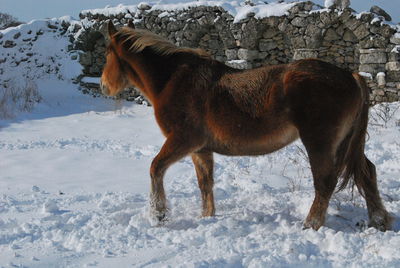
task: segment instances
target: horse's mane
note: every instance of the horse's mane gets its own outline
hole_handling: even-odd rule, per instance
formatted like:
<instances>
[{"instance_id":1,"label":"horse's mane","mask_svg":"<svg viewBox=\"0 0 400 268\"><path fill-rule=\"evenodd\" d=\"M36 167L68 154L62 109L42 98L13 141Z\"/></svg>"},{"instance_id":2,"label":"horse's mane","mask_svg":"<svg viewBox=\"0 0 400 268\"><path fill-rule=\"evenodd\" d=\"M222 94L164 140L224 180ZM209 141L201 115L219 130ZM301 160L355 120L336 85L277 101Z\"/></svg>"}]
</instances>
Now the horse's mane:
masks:
<instances>
[{"instance_id":1,"label":"horse's mane","mask_svg":"<svg viewBox=\"0 0 400 268\"><path fill-rule=\"evenodd\" d=\"M207 52L202 49L195 49L183 47L179 47L175 45L169 41L158 35L146 30L138 29L133 29L129 27L122 27L114 36L118 40L122 40L122 43L128 43L129 51L136 53L142 51L146 48L150 48L154 52L157 54L167 56L176 54L181 53L187 53L191 54L196 55L202 58L210 58L210 56Z\"/></svg>"}]
</instances>

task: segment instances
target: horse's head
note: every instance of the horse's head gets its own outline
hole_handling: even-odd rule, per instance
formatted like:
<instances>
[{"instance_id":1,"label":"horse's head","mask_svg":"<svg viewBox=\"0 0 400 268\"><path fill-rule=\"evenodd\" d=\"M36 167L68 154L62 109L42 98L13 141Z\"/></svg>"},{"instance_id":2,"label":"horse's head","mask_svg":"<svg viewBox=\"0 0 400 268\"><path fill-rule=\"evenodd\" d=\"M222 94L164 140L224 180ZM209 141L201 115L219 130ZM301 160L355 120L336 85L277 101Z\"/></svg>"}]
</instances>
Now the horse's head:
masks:
<instances>
[{"instance_id":1,"label":"horse's head","mask_svg":"<svg viewBox=\"0 0 400 268\"><path fill-rule=\"evenodd\" d=\"M118 40L116 40L116 36L117 30L111 21L109 21L108 24L109 43L106 50L106 61L101 78L100 85L103 94L110 96L115 96L125 88L129 87L131 82L128 81L126 72L130 69L128 63L121 59L121 46L118 45ZM133 24L130 20L128 26L134 28Z\"/></svg>"}]
</instances>

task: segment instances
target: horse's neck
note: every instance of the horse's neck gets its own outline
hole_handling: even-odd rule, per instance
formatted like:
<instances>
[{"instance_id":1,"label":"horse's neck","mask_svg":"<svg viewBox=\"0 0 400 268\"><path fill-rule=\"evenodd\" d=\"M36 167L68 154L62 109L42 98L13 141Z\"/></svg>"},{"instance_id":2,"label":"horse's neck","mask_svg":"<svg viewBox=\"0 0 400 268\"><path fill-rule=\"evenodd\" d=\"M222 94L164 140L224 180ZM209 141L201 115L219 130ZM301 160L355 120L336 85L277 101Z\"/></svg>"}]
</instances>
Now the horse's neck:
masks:
<instances>
[{"instance_id":1,"label":"horse's neck","mask_svg":"<svg viewBox=\"0 0 400 268\"><path fill-rule=\"evenodd\" d=\"M153 103L158 94L161 92L165 85L176 68L176 64L170 61L166 61L162 56L146 54L141 56L136 61L130 61L132 71L131 76L139 80L138 86L144 95Z\"/></svg>"}]
</instances>

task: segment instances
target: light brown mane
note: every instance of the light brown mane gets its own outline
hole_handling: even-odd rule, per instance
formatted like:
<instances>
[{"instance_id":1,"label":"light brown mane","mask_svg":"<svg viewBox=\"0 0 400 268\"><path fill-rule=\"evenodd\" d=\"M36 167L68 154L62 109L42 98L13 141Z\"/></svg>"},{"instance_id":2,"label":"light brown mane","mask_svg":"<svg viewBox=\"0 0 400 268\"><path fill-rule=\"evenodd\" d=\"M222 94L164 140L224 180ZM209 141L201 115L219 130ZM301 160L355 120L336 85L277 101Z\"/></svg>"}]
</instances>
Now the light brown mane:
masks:
<instances>
[{"instance_id":1,"label":"light brown mane","mask_svg":"<svg viewBox=\"0 0 400 268\"><path fill-rule=\"evenodd\" d=\"M160 36L153 33L149 31L141 29L134 29L127 27L123 27L115 34L116 40L122 40L122 43L128 43L129 51L135 53L142 52L146 48L150 48L154 52L159 55L168 56L180 53L189 53L204 58L210 58L210 56L207 52L202 49L195 49L183 47L178 47L169 41Z\"/></svg>"}]
</instances>

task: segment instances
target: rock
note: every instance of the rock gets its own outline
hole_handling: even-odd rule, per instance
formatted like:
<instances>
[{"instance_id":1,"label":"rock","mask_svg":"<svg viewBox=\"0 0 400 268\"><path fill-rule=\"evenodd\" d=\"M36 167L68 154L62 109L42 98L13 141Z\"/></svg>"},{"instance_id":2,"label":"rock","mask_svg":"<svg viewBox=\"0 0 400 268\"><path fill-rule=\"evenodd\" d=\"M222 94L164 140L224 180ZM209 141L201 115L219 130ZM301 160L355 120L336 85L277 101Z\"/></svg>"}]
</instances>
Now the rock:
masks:
<instances>
[{"instance_id":1,"label":"rock","mask_svg":"<svg viewBox=\"0 0 400 268\"><path fill-rule=\"evenodd\" d=\"M226 51L225 49L225 54L227 58L228 61L235 60L237 59L238 55L238 51L235 49L227 49Z\"/></svg>"},{"instance_id":2,"label":"rock","mask_svg":"<svg viewBox=\"0 0 400 268\"><path fill-rule=\"evenodd\" d=\"M385 95L385 91L381 89L376 89L378 90L373 90L372 94L373 93L375 95L380 96L384 96Z\"/></svg>"},{"instance_id":3,"label":"rock","mask_svg":"<svg viewBox=\"0 0 400 268\"><path fill-rule=\"evenodd\" d=\"M358 26L354 31L354 35L360 40L368 36L370 33L366 25L367 24L362 24Z\"/></svg>"},{"instance_id":4,"label":"rock","mask_svg":"<svg viewBox=\"0 0 400 268\"><path fill-rule=\"evenodd\" d=\"M382 88L385 87L386 83L385 73L381 72L379 72L376 77L377 83L378 83L378 87Z\"/></svg>"},{"instance_id":5,"label":"rock","mask_svg":"<svg viewBox=\"0 0 400 268\"><path fill-rule=\"evenodd\" d=\"M380 50L376 50L370 49L372 50L367 50L363 52L360 56L360 63L363 64L371 64L369 63L376 64L385 64L387 61L387 56L385 52L385 51Z\"/></svg>"},{"instance_id":6,"label":"rock","mask_svg":"<svg viewBox=\"0 0 400 268\"><path fill-rule=\"evenodd\" d=\"M351 30L347 29L346 29L343 36L343 40L347 41L348 42L356 42L357 40L357 38Z\"/></svg>"},{"instance_id":7,"label":"rock","mask_svg":"<svg viewBox=\"0 0 400 268\"><path fill-rule=\"evenodd\" d=\"M400 71L400 62L396 61L398 62L387 62L385 66L386 70L391 71Z\"/></svg>"},{"instance_id":8,"label":"rock","mask_svg":"<svg viewBox=\"0 0 400 268\"><path fill-rule=\"evenodd\" d=\"M272 38L280 33L280 32L275 29L271 28L268 28L263 34L263 38L268 39Z\"/></svg>"},{"instance_id":9,"label":"rock","mask_svg":"<svg viewBox=\"0 0 400 268\"><path fill-rule=\"evenodd\" d=\"M295 17L291 22L291 24L297 27L303 27L307 26L307 20L305 18L299 17Z\"/></svg>"},{"instance_id":10,"label":"rock","mask_svg":"<svg viewBox=\"0 0 400 268\"><path fill-rule=\"evenodd\" d=\"M14 41L10 40L6 40L3 45L4 48L11 48L17 45L16 44Z\"/></svg>"},{"instance_id":11,"label":"rock","mask_svg":"<svg viewBox=\"0 0 400 268\"><path fill-rule=\"evenodd\" d=\"M383 17L386 21L392 21L392 19L390 15L384 10L378 6L375 5L371 7L370 12L378 15Z\"/></svg>"},{"instance_id":12,"label":"rock","mask_svg":"<svg viewBox=\"0 0 400 268\"><path fill-rule=\"evenodd\" d=\"M18 39L21 35L21 33L20 32L16 33L13 37L13 39Z\"/></svg>"},{"instance_id":13,"label":"rock","mask_svg":"<svg viewBox=\"0 0 400 268\"><path fill-rule=\"evenodd\" d=\"M138 4L137 8L142 11L148 10L152 8L151 7L148 3L142 2Z\"/></svg>"},{"instance_id":14,"label":"rock","mask_svg":"<svg viewBox=\"0 0 400 268\"><path fill-rule=\"evenodd\" d=\"M251 61L258 58L258 56L259 52L255 50L250 50L241 48L241 49L238 50L238 57L240 60Z\"/></svg>"},{"instance_id":15,"label":"rock","mask_svg":"<svg viewBox=\"0 0 400 268\"><path fill-rule=\"evenodd\" d=\"M293 38L292 37L291 42L293 47L296 48L305 48L306 46L305 40L302 36L298 36Z\"/></svg>"},{"instance_id":16,"label":"rock","mask_svg":"<svg viewBox=\"0 0 400 268\"><path fill-rule=\"evenodd\" d=\"M398 33L394 35L390 38L390 42L397 45L400 45L400 33Z\"/></svg>"},{"instance_id":17,"label":"rock","mask_svg":"<svg viewBox=\"0 0 400 268\"><path fill-rule=\"evenodd\" d=\"M388 60L389 62L393 62L400 61L400 53L392 52L391 51L388 55Z\"/></svg>"},{"instance_id":18,"label":"rock","mask_svg":"<svg viewBox=\"0 0 400 268\"><path fill-rule=\"evenodd\" d=\"M379 72L385 72L385 65L383 64L360 64L359 67L359 71L362 72L374 74L374 75L378 73Z\"/></svg>"},{"instance_id":19,"label":"rock","mask_svg":"<svg viewBox=\"0 0 400 268\"><path fill-rule=\"evenodd\" d=\"M252 64L244 60L231 60L233 61L229 61L225 62L225 64L233 68L240 69L250 69L252 68Z\"/></svg>"},{"instance_id":20,"label":"rock","mask_svg":"<svg viewBox=\"0 0 400 268\"><path fill-rule=\"evenodd\" d=\"M265 51L269 51L274 49L277 48L277 43L271 40L269 40L261 39L259 43L259 50L264 52Z\"/></svg>"},{"instance_id":21,"label":"rock","mask_svg":"<svg viewBox=\"0 0 400 268\"><path fill-rule=\"evenodd\" d=\"M325 7L327 8L334 9L343 10L349 7L350 5L350 0L325 0Z\"/></svg>"},{"instance_id":22,"label":"rock","mask_svg":"<svg viewBox=\"0 0 400 268\"><path fill-rule=\"evenodd\" d=\"M309 24L306 29L305 34L308 36L312 37L321 36L322 34L322 30L320 28L313 24Z\"/></svg>"},{"instance_id":23,"label":"rock","mask_svg":"<svg viewBox=\"0 0 400 268\"><path fill-rule=\"evenodd\" d=\"M326 32L324 36L324 39L329 41L333 41L341 39L341 38L334 29L330 28L326 31Z\"/></svg>"},{"instance_id":24,"label":"rock","mask_svg":"<svg viewBox=\"0 0 400 268\"><path fill-rule=\"evenodd\" d=\"M400 81L400 71L387 71L386 76L386 80L389 82L396 82Z\"/></svg>"},{"instance_id":25,"label":"rock","mask_svg":"<svg viewBox=\"0 0 400 268\"><path fill-rule=\"evenodd\" d=\"M89 52L85 53L80 54L79 60L80 64L85 65L83 66L87 65L91 65L92 63L92 54Z\"/></svg>"},{"instance_id":26,"label":"rock","mask_svg":"<svg viewBox=\"0 0 400 268\"><path fill-rule=\"evenodd\" d=\"M318 50L312 49L296 49L294 52L293 60L297 60L309 58L318 58Z\"/></svg>"},{"instance_id":27,"label":"rock","mask_svg":"<svg viewBox=\"0 0 400 268\"><path fill-rule=\"evenodd\" d=\"M374 38L366 38L359 42L359 44L360 48L365 49L370 49L385 48L387 45L387 39L384 38L380 36L378 36Z\"/></svg>"}]
</instances>

